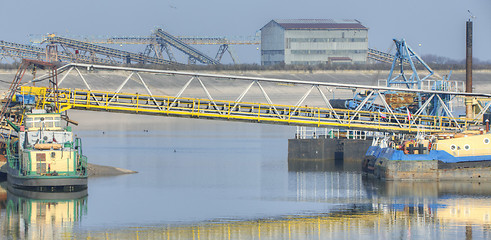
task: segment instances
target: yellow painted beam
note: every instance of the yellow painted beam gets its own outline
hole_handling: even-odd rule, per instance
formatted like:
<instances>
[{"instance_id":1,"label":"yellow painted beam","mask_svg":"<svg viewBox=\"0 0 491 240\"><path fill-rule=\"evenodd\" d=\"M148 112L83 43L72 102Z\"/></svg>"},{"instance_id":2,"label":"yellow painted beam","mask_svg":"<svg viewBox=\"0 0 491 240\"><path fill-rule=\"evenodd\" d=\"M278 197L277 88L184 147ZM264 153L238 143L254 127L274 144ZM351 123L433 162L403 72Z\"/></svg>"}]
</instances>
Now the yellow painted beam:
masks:
<instances>
[{"instance_id":1,"label":"yellow painted beam","mask_svg":"<svg viewBox=\"0 0 491 240\"><path fill-rule=\"evenodd\" d=\"M457 131L458 127L452 126L454 119L465 126L469 122L464 118L458 118L427 116L422 116L415 124L407 120L407 115L399 113L393 115L402 123L383 121L380 112L356 111L345 109L334 109L314 107L301 107L290 105L273 105L260 103L240 102L191 98L175 98L171 96L152 96L143 94L121 93L117 94L105 91L94 91L74 89L60 89L58 98L60 111L71 109L155 115L180 117L213 119L235 121L242 121L273 124L344 128L377 131L404 132L411 132L424 131L430 133L438 132ZM46 88L40 87L22 87L20 93L36 95L37 107L41 108L54 102L54 98ZM350 121L354 114L361 116L361 120L354 119ZM345 118L340 121L333 116L337 115ZM393 117L388 113L384 113L388 118ZM232 111L231 107L238 105ZM282 114L277 114L275 109ZM175 102L179 106L174 106Z\"/></svg>"}]
</instances>

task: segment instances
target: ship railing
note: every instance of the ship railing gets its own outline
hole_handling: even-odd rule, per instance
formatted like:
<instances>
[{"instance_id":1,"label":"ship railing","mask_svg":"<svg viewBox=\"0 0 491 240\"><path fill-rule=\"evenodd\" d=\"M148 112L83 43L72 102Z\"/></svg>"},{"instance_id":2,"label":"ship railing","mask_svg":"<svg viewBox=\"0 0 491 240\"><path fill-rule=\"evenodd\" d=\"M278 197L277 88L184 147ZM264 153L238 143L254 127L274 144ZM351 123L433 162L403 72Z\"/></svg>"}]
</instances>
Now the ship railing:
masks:
<instances>
[{"instance_id":1,"label":"ship railing","mask_svg":"<svg viewBox=\"0 0 491 240\"><path fill-rule=\"evenodd\" d=\"M421 89L424 90L439 90L453 92L465 92L465 83L464 81L460 81L454 80L449 81L435 80L430 79L428 80L421 81ZM378 82L378 86L387 86L387 79L379 79ZM397 83L392 85L400 88L404 88L408 85L405 83ZM417 85L415 84L409 89L417 89Z\"/></svg>"},{"instance_id":2,"label":"ship railing","mask_svg":"<svg viewBox=\"0 0 491 240\"><path fill-rule=\"evenodd\" d=\"M9 166L13 169L19 169L19 158L17 157L12 156L8 156L8 159L7 159Z\"/></svg>"},{"instance_id":3,"label":"ship railing","mask_svg":"<svg viewBox=\"0 0 491 240\"><path fill-rule=\"evenodd\" d=\"M309 127L297 126L297 128L295 136L296 139L308 139L329 138L337 138L337 140L340 136L340 130L338 129L321 128Z\"/></svg>"},{"instance_id":4,"label":"ship railing","mask_svg":"<svg viewBox=\"0 0 491 240\"><path fill-rule=\"evenodd\" d=\"M21 170L20 167L19 158L18 156L14 156L12 152L11 151L11 141L10 137L7 137L6 152L5 151L7 158L7 163L8 163L10 168L15 169L19 170L19 174Z\"/></svg>"},{"instance_id":5,"label":"ship railing","mask_svg":"<svg viewBox=\"0 0 491 240\"><path fill-rule=\"evenodd\" d=\"M347 130L347 139L355 139L366 140L368 135L369 131L357 130Z\"/></svg>"},{"instance_id":6,"label":"ship railing","mask_svg":"<svg viewBox=\"0 0 491 240\"><path fill-rule=\"evenodd\" d=\"M87 157L82 155L79 155L79 157L78 162L79 166L77 166L77 174L80 175L86 176L87 174Z\"/></svg>"},{"instance_id":7,"label":"ship railing","mask_svg":"<svg viewBox=\"0 0 491 240\"><path fill-rule=\"evenodd\" d=\"M334 139L332 138L338 139L342 138L351 139L358 139L363 140L372 139L377 137L384 136L384 133L371 131L357 130L345 130L334 128L321 128L311 127L297 126L295 137L297 139L310 139L329 138Z\"/></svg>"},{"instance_id":8,"label":"ship railing","mask_svg":"<svg viewBox=\"0 0 491 240\"><path fill-rule=\"evenodd\" d=\"M83 155L82 148L82 142L80 138L75 138L75 142L74 147L77 152L77 156L78 156L77 160L77 164L76 171L78 175L82 175L86 176L87 174L87 157Z\"/></svg>"}]
</instances>

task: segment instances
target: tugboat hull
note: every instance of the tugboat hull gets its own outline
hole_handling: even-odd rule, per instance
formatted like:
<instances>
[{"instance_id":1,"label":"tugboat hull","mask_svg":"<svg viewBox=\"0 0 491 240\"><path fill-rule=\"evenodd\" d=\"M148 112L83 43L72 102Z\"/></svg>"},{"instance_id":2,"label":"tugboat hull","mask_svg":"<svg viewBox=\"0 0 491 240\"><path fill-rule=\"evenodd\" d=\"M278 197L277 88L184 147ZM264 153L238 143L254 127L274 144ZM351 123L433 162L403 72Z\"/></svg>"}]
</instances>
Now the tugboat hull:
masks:
<instances>
[{"instance_id":1,"label":"tugboat hull","mask_svg":"<svg viewBox=\"0 0 491 240\"><path fill-rule=\"evenodd\" d=\"M7 167L7 180L9 187L26 190L35 191L62 191L69 192L78 191L82 190L87 189L87 176L27 176L23 176L18 174L18 170Z\"/></svg>"},{"instance_id":2,"label":"tugboat hull","mask_svg":"<svg viewBox=\"0 0 491 240\"><path fill-rule=\"evenodd\" d=\"M75 189L79 190L87 188L87 178L78 177L68 178L65 177L61 178L32 178L16 177L11 175L7 175L7 180L10 185L15 188L37 190L41 191L44 189L49 190L52 188L56 189L61 188L60 190L66 189L68 190L72 189L75 190Z\"/></svg>"},{"instance_id":3,"label":"tugboat hull","mask_svg":"<svg viewBox=\"0 0 491 240\"><path fill-rule=\"evenodd\" d=\"M26 190L12 187L13 186L9 185L7 187L9 192L19 197L20 197L39 200L68 200L79 199L87 196L88 194L87 188L79 190L80 191L72 191L68 192L62 191L57 192L35 191Z\"/></svg>"},{"instance_id":4,"label":"tugboat hull","mask_svg":"<svg viewBox=\"0 0 491 240\"><path fill-rule=\"evenodd\" d=\"M486 155L482 157L486 160L451 162L443 162L449 158L438 159L433 151L429 154L413 155L404 155L397 151L389 148L383 148L380 155L373 161L373 155L367 155L365 158L367 167L364 170L365 173L376 178L387 180L405 180L428 181L445 181L449 180L466 181L491 181L491 162ZM408 159L401 160L400 156L404 156Z\"/></svg>"}]
</instances>

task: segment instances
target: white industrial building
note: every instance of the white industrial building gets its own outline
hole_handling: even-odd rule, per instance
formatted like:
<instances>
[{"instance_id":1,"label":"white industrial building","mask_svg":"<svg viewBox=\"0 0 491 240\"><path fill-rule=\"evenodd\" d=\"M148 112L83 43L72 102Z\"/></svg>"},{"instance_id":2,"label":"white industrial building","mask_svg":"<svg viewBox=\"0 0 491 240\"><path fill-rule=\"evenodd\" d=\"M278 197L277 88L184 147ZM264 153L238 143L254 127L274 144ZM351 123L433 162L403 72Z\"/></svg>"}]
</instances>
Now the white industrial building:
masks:
<instances>
[{"instance_id":1,"label":"white industrial building","mask_svg":"<svg viewBox=\"0 0 491 240\"><path fill-rule=\"evenodd\" d=\"M291 19L287 20L272 20L261 29L261 65L290 64L300 64L307 65L344 63L363 64L367 62L368 42L368 29L356 20L309 19Z\"/></svg>"}]
</instances>

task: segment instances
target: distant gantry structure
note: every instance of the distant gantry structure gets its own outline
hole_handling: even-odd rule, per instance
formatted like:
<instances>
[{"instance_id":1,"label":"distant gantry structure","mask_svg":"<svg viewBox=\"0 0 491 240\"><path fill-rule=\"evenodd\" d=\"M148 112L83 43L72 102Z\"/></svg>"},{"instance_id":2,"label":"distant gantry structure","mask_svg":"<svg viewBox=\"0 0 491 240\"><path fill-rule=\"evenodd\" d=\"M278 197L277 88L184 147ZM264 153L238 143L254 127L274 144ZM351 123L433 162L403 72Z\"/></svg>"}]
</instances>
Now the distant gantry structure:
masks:
<instances>
[{"instance_id":1,"label":"distant gantry structure","mask_svg":"<svg viewBox=\"0 0 491 240\"><path fill-rule=\"evenodd\" d=\"M238 59L231 50L230 45L260 45L261 41L256 37L247 37L240 40L232 40L225 37L177 37L170 34L162 29L157 28L152 36L127 36L100 38L88 37L84 37L77 39L69 38L50 34L43 36L41 40L30 40L34 44L45 45L45 47L35 46L4 41L0 41L0 59L10 58L15 60L19 60L24 58L67 63L74 62L83 63L106 64L116 65L119 64L151 64L162 65L182 64L177 61L172 50L176 49L188 57L187 64L193 64L198 63L215 65L220 63L225 53L228 53L234 64L238 63ZM389 63L393 62L394 56L384 52L369 48L367 52L367 58L381 62ZM219 45L219 49L214 57L208 55L190 45ZM140 53L136 53L104 45L146 45L145 50Z\"/></svg>"},{"instance_id":2,"label":"distant gantry structure","mask_svg":"<svg viewBox=\"0 0 491 240\"><path fill-rule=\"evenodd\" d=\"M212 61L220 62L225 52L229 54L234 64L238 63L237 58L230 49L230 45L259 45L260 41L254 37L245 37L244 39L236 40L232 40L225 37L188 37L184 36L174 37L166 37L165 40L155 36L120 36L116 37L85 37L83 41L87 43L109 45L146 45L144 55L153 56L163 59L165 54L170 61L176 61L172 49L172 43L179 46L177 49L187 54L191 58L190 62L194 62L200 58L204 58L203 56L198 57L191 51L188 50L193 47L188 45L220 45L219 49L214 59L205 55L209 62L214 62ZM35 43L41 43L41 41L32 41ZM195 49L193 50L197 51L199 50Z\"/></svg>"},{"instance_id":3,"label":"distant gantry structure","mask_svg":"<svg viewBox=\"0 0 491 240\"><path fill-rule=\"evenodd\" d=\"M120 58L126 64L136 63L165 64L173 64L177 62L175 62L153 57L147 55L134 53L126 51L116 49L76 40L60 37L53 35L51 35L46 38L47 46L47 58L51 60L58 60L56 56L53 55L58 53L57 49L57 45L61 46L62 52L67 55L71 55L76 60L81 56L91 58L100 55L104 56L111 61L116 62L114 59ZM53 51L49 50L51 49L56 49ZM69 49L75 50L71 52Z\"/></svg>"},{"instance_id":4,"label":"distant gantry structure","mask_svg":"<svg viewBox=\"0 0 491 240\"><path fill-rule=\"evenodd\" d=\"M62 52L54 51L51 47L44 48L22 44L15 43L3 41L0 41L0 59L4 58L21 59L28 59L43 60L48 59L49 61L51 55L54 55L58 61L67 62L95 63L108 64L115 64L115 62L109 59L101 58L94 56L87 56L81 55L77 58L73 55Z\"/></svg>"},{"instance_id":5,"label":"distant gantry structure","mask_svg":"<svg viewBox=\"0 0 491 240\"><path fill-rule=\"evenodd\" d=\"M158 43L164 45L170 45L181 51L189 56L190 61L193 62L198 61L204 64L219 64L219 62L185 43L179 39L166 32L161 29L156 29L155 32L156 38Z\"/></svg>"},{"instance_id":6,"label":"distant gantry structure","mask_svg":"<svg viewBox=\"0 0 491 240\"><path fill-rule=\"evenodd\" d=\"M46 44L45 48L41 47L4 41L0 41L0 60L8 58L16 60L20 60L24 58L68 63L72 62L104 64L173 64L181 64L176 61L171 46L188 56L188 63L219 64L224 54L228 52L234 64L237 64L237 59L230 49L229 45L257 45L261 42L251 37L247 40L229 40L224 37L176 37L160 29L156 29L154 36L140 37L116 37L93 39L95 38L80 40L48 34L40 40L30 41L34 44ZM143 53L135 53L114 48L103 46L101 45L116 45L120 46L130 44L143 45L147 45ZM220 45L219 49L215 57L213 58L189 45ZM167 56L168 60L165 59L164 52Z\"/></svg>"},{"instance_id":7,"label":"distant gantry structure","mask_svg":"<svg viewBox=\"0 0 491 240\"><path fill-rule=\"evenodd\" d=\"M177 49L188 56L188 63L193 64L198 62L204 64L219 64L224 54L228 52L234 64L238 63L236 58L228 45L257 45L261 42L253 37L249 37L245 40L230 40L224 37L176 37L159 28L155 30L153 36L128 36L101 38L87 37L82 40L77 40L50 34L43 36L42 40L35 40L30 42L37 44L47 44L46 53L46 60L64 61L57 57L61 54L70 56L73 62L83 62L78 60L78 57L83 56L82 58L99 56L107 60L112 64L122 63L127 64L137 63L142 64L178 64L171 48ZM142 45L147 45L143 53L134 53L104 46L103 45ZM220 45L219 50L214 58L189 45ZM19 50L22 52L26 51L30 46L26 45ZM102 63L94 60L93 63ZM0 56L4 53L0 51ZM43 51L42 49L37 49Z\"/></svg>"}]
</instances>

